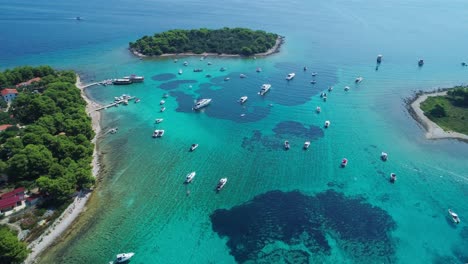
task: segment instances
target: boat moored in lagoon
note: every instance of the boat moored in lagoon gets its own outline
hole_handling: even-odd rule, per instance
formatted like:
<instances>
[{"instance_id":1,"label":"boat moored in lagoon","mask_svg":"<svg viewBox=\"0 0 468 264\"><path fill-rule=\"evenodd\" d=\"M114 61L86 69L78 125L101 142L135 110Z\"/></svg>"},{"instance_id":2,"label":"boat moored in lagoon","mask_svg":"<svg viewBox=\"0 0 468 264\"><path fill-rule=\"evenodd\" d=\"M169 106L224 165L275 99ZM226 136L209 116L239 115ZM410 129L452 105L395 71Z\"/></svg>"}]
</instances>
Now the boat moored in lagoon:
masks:
<instances>
[{"instance_id":1,"label":"boat moored in lagoon","mask_svg":"<svg viewBox=\"0 0 468 264\"><path fill-rule=\"evenodd\" d=\"M192 172L186 175L185 183L190 183L196 175L196 172Z\"/></svg>"},{"instance_id":2,"label":"boat moored in lagoon","mask_svg":"<svg viewBox=\"0 0 468 264\"><path fill-rule=\"evenodd\" d=\"M165 100L161 100L160 103L160 105L164 105L165 104Z\"/></svg>"},{"instance_id":3,"label":"boat moored in lagoon","mask_svg":"<svg viewBox=\"0 0 468 264\"><path fill-rule=\"evenodd\" d=\"M286 78L287 81L288 79L288 81L293 79L295 77L295 73L289 73Z\"/></svg>"},{"instance_id":4,"label":"boat moored in lagoon","mask_svg":"<svg viewBox=\"0 0 468 264\"><path fill-rule=\"evenodd\" d=\"M247 96L243 96L239 99L239 103L242 104L246 102L248 98Z\"/></svg>"},{"instance_id":5,"label":"boat moored in lagoon","mask_svg":"<svg viewBox=\"0 0 468 264\"><path fill-rule=\"evenodd\" d=\"M421 58L418 62L418 66L420 66L420 67L424 65L424 60L422 59Z\"/></svg>"},{"instance_id":6,"label":"boat moored in lagoon","mask_svg":"<svg viewBox=\"0 0 468 264\"><path fill-rule=\"evenodd\" d=\"M157 124L161 123L164 119L160 118L156 119L155 120L156 125Z\"/></svg>"},{"instance_id":7,"label":"boat moored in lagoon","mask_svg":"<svg viewBox=\"0 0 468 264\"><path fill-rule=\"evenodd\" d=\"M131 83L137 83L142 82L144 81L144 77L142 76L138 76L134 74L132 74L132 75L124 77L124 79L129 79L133 82Z\"/></svg>"},{"instance_id":8,"label":"boat moored in lagoon","mask_svg":"<svg viewBox=\"0 0 468 264\"><path fill-rule=\"evenodd\" d=\"M317 106L316 108L316 112L319 113L321 112L321 110L320 106Z\"/></svg>"},{"instance_id":9,"label":"boat moored in lagoon","mask_svg":"<svg viewBox=\"0 0 468 264\"><path fill-rule=\"evenodd\" d=\"M328 121L325 121L324 127L327 128L330 126L330 121L326 120Z\"/></svg>"},{"instance_id":10,"label":"boat moored in lagoon","mask_svg":"<svg viewBox=\"0 0 468 264\"><path fill-rule=\"evenodd\" d=\"M382 61L383 55L379 54L377 57L377 62L379 65Z\"/></svg>"},{"instance_id":11,"label":"boat moored in lagoon","mask_svg":"<svg viewBox=\"0 0 468 264\"><path fill-rule=\"evenodd\" d=\"M178 73L180 76L183 72L183 70L181 69L179 69Z\"/></svg>"},{"instance_id":12,"label":"boat moored in lagoon","mask_svg":"<svg viewBox=\"0 0 468 264\"><path fill-rule=\"evenodd\" d=\"M269 91L271 87L271 84L263 84L261 87L261 89L259 93L261 95L263 95Z\"/></svg>"},{"instance_id":13,"label":"boat moored in lagoon","mask_svg":"<svg viewBox=\"0 0 468 264\"><path fill-rule=\"evenodd\" d=\"M192 152L197 148L198 148L199 145L194 143L194 144L191 145L190 150Z\"/></svg>"},{"instance_id":14,"label":"boat moored in lagoon","mask_svg":"<svg viewBox=\"0 0 468 264\"><path fill-rule=\"evenodd\" d=\"M200 109L209 105L212 100L213 99L208 98L206 99L201 99L197 101L193 108L195 110L196 110Z\"/></svg>"},{"instance_id":15,"label":"boat moored in lagoon","mask_svg":"<svg viewBox=\"0 0 468 264\"><path fill-rule=\"evenodd\" d=\"M245 78L248 77L244 74L240 74L240 78Z\"/></svg>"},{"instance_id":16,"label":"boat moored in lagoon","mask_svg":"<svg viewBox=\"0 0 468 264\"><path fill-rule=\"evenodd\" d=\"M343 158L341 163L341 167L343 167L343 168L347 166L348 162L349 161L345 158Z\"/></svg>"},{"instance_id":17,"label":"boat moored in lagoon","mask_svg":"<svg viewBox=\"0 0 468 264\"><path fill-rule=\"evenodd\" d=\"M349 86L345 86L344 89L345 91L349 91L350 89L350 87Z\"/></svg>"},{"instance_id":18,"label":"boat moored in lagoon","mask_svg":"<svg viewBox=\"0 0 468 264\"><path fill-rule=\"evenodd\" d=\"M221 178L218 183L216 189L218 191L219 191L224 187L227 182L227 178Z\"/></svg>"},{"instance_id":19,"label":"boat moored in lagoon","mask_svg":"<svg viewBox=\"0 0 468 264\"><path fill-rule=\"evenodd\" d=\"M391 183L395 183L395 182L397 179L397 177L395 173L391 173L390 176L390 181Z\"/></svg>"},{"instance_id":20,"label":"boat moored in lagoon","mask_svg":"<svg viewBox=\"0 0 468 264\"><path fill-rule=\"evenodd\" d=\"M119 79L115 79L111 82L115 85L128 85L134 83L128 78L121 78Z\"/></svg>"},{"instance_id":21,"label":"boat moored in lagoon","mask_svg":"<svg viewBox=\"0 0 468 264\"><path fill-rule=\"evenodd\" d=\"M457 214L450 209L448 209L448 211L449 215L454 223L459 224L461 221L458 215L459 214Z\"/></svg>"},{"instance_id":22,"label":"boat moored in lagoon","mask_svg":"<svg viewBox=\"0 0 468 264\"><path fill-rule=\"evenodd\" d=\"M116 259L116 263L123 263L130 260L135 254L136 253L131 252L129 253L123 253L117 254Z\"/></svg>"},{"instance_id":23,"label":"boat moored in lagoon","mask_svg":"<svg viewBox=\"0 0 468 264\"><path fill-rule=\"evenodd\" d=\"M306 141L304 144L303 148L305 149L305 150L309 148L310 144L310 141Z\"/></svg>"},{"instance_id":24,"label":"boat moored in lagoon","mask_svg":"<svg viewBox=\"0 0 468 264\"><path fill-rule=\"evenodd\" d=\"M256 68L256 72L262 72L262 68Z\"/></svg>"},{"instance_id":25,"label":"boat moored in lagoon","mask_svg":"<svg viewBox=\"0 0 468 264\"><path fill-rule=\"evenodd\" d=\"M382 161L387 161L388 158L388 154L384 152L382 152L380 158L381 156Z\"/></svg>"},{"instance_id":26,"label":"boat moored in lagoon","mask_svg":"<svg viewBox=\"0 0 468 264\"><path fill-rule=\"evenodd\" d=\"M285 150L289 150L290 149L290 145L288 141L287 140L284 142L284 146Z\"/></svg>"},{"instance_id":27,"label":"boat moored in lagoon","mask_svg":"<svg viewBox=\"0 0 468 264\"><path fill-rule=\"evenodd\" d=\"M166 109L163 105L160 109L160 112L164 112Z\"/></svg>"},{"instance_id":28,"label":"boat moored in lagoon","mask_svg":"<svg viewBox=\"0 0 468 264\"><path fill-rule=\"evenodd\" d=\"M363 81L363 77L358 77L355 79L355 83L361 83Z\"/></svg>"}]
</instances>

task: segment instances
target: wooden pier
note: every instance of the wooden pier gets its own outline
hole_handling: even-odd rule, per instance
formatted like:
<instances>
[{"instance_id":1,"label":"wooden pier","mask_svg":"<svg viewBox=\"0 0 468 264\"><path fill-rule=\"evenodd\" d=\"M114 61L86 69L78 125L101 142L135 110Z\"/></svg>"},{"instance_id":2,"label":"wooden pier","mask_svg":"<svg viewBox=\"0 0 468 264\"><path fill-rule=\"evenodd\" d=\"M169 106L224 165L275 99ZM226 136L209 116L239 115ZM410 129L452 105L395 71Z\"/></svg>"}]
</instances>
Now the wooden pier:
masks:
<instances>
[{"instance_id":1,"label":"wooden pier","mask_svg":"<svg viewBox=\"0 0 468 264\"><path fill-rule=\"evenodd\" d=\"M109 107L113 107L122 103L127 102L131 100L135 99L135 96L131 96L125 99L119 100L107 105L102 106L98 108L94 109L94 111L98 111L109 108Z\"/></svg>"}]
</instances>

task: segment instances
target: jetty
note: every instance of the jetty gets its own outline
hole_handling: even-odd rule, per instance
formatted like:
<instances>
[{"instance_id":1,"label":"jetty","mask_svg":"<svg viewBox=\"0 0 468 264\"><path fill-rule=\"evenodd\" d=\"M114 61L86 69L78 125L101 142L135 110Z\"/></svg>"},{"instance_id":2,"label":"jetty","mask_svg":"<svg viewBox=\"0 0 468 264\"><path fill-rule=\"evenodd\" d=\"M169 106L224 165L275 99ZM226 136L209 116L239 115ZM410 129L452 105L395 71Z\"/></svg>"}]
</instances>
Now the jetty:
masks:
<instances>
[{"instance_id":1,"label":"jetty","mask_svg":"<svg viewBox=\"0 0 468 264\"><path fill-rule=\"evenodd\" d=\"M98 108L94 109L94 111L98 111L109 108L109 107L113 107L118 105L122 103L128 103L128 101L135 99L135 96L129 96L124 99L117 100L112 103L102 106Z\"/></svg>"}]
</instances>

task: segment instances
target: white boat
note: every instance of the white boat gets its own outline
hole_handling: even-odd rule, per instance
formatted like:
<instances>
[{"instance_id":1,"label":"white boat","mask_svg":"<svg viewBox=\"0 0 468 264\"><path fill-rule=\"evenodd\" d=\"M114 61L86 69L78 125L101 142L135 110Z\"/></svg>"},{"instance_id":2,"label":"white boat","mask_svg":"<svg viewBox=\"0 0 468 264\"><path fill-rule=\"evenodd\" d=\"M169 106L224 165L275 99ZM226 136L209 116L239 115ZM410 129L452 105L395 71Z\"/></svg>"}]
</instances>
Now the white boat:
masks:
<instances>
[{"instance_id":1,"label":"white boat","mask_svg":"<svg viewBox=\"0 0 468 264\"><path fill-rule=\"evenodd\" d=\"M271 84L263 84L261 87L261 89L259 93L260 95L264 95L267 91L268 92L271 87Z\"/></svg>"},{"instance_id":2,"label":"white boat","mask_svg":"<svg viewBox=\"0 0 468 264\"><path fill-rule=\"evenodd\" d=\"M328 89L329 93L330 92L333 90L333 86L330 86Z\"/></svg>"},{"instance_id":3,"label":"white boat","mask_svg":"<svg viewBox=\"0 0 468 264\"><path fill-rule=\"evenodd\" d=\"M168 94L164 94L163 97L164 98L168 98L170 96Z\"/></svg>"},{"instance_id":4,"label":"white boat","mask_svg":"<svg viewBox=\"0 0 468 264\"><path fill-rule=\"evenodd\" d=\"M188 66L188 62L186 61L184 61L183 65L186 66Z\"/></svg>"},{"instance_id":5,"label":"white boat","mask_svg":"<svg viewBox=\"0 0 468 264\"><path fill-rule=\"evenodd\" d=\"M256 72L261 72L262 70L262 68L256 68Z\"/></svg>"},{"instance_id":6,"label":"white boat","mask_svg":"<svg viewBox=\"0 0 468 264\"><path fill-rule=\"evenodd\" d=\"M178 61L178 59L174 59L174 63L177 63Z\"/></svg>"},{"instance_id":7,"label":"white boat","mask_svg":"<svg viewBox=\"0 0 468 264\"><path fill-rule=\"evenodd\" d=\"M221 67L220 70L222 72L226 71L226 68L225 67Z\"/></svg>"},{"instance_id":8,"label":"white boat","mask_svg":"<svg viewBox=\"0 0 468 264\"><path fill-rule=\"evenodd\" d=\"M393 183L397 180L397 177L395 173L391 173L390 176L390 182Z\"/></svg>"},{"instance_id":9,"label":"white boat","mask_svg":"<svg viewBox=\"0 0 468 264\"><path fill-rule=\"evenodd\" d=\"M212 100L213 99L207 98L209 99L201 99L197 101L193 108L195 110L197 110L206 106L209 105Z\"/></svg>"},{"instance_id":10,"label":"white boat","mask_svg":"<svg viewBox=\"0 0 468 264\"><path fill-rule=\"evenodd\" d=\"M125 76L124 79L129 79L134 83L143 82L144 80L144 76L138 76L134 74L133 74L129 76Z\"/></svg>"},{"instance_id":11,"label":"white boat","mask_svg":"<svg viewBox=\"0 0 468 264\"><path fill-rule=\"evenodd\" d=\"M160 112L164 112L166 109L163 105L160 109Z\"/></svg>"},{"instance_id":12,"label":"white boat","mask_svg":"<svg viewBox=\"0 0 468 264\"><path fill-rule=\"evenodd\" d=\"M288 141L285 141L284 143L284 147L287 151L288 150L290 149L290 145Z\"/></svg>"},{"instance_id":13,"label":"white boat","mask_svg":"<svg viewBox=\"0 0 468 264\"><path fill-rule=\"evenodd\" d=\"M291 80L295 77L295 73L289 73L286 78L286 80Z\"/></svg>"},{"instance_id":14,"label":"white boat","mask_svg":"<svg viewBox=\"0 0 468 264\"><path fill-rule=\"evenodd\" d=\"M248 77L244 74L240 74L240 78L245 78Z\"/></svg>"},{"instance_id":15,"label":"white boat","mask_svg":"<svg viewBox=\"0 0 468 264\"><path fill-rule=\"evenodd\" d=\"M321 109L318 105L316 108L316 112L319 113L321 112Z\"/></svg>"},{"instance_id":16,"label":"white boat","mask_svg":"<svg viewBox=\"0 0 468 264\"><path fill-rule=\"evenodd\" d=\"M165 100L161 100L160 102L160 106L161 105L165 104Z\"/></svg>"},{"instance_id":17,"label":"white boat","mask_svg":"<svg viewBox=\"0 0 468 264\"><path fill-rule=\"evenodd\" d=\"M199 145L194 143L194 144L191 145L190 150L190 151L194 151Z\"/></svg>"},{"instance_id":18,"label":"white boat","mask_svg":"<svg viewBox=\"0 0 468 264\"><path fill-rule=\"evenodd\" d=\"M207 65L212 65L212 63L210 62L208 62Z\"/></svg>"},{"instance_id":19,"label":"white boat","mask_svg":"<svg viewBox=\"0 0 468 264\"><path fill-rule=\"evenodd\" d=\"M383 161L387 161L388 158L388 154L384 152L382 152L380 158L381 156L381 158Z\"/></svg>"},{"instance_id":20,"label":"white boat","mask_svg":"<svg viewBox=\"0 0 468 264\"><path fill-rule=\"evenodd\" d=\"M224 187L224 186L227 182L227 178L221 178L218 183L216 188L218 192L219 191Z\"/></svg>"},{"instance_id":21,"label":"white boat","mask_svg":"<svg viewBox=\"0 0 468 264\"><path fill-rule=\"evenodd\" d=\"M349 91L350 87L349 86L345 86L344 89L345 91Z\"/></svg>"},{"instance_id":22,"label":"white boat","mask_svg":"<svg viewBox=\"0 0 468 264\"><path fill-rule=\"evenodd\" d=\"M243 96L239 99L239 103L242 104L246 102L248 98L247 96Z\"/></svg>"},{"instance_id":23,"label":"white boat","mask_svg":"<svg viewBox=\"0 0 468 264\"><path fill-rule=\"evenodd\" d=\"M328 95L324 92L323 91L320 95L321 98L322 96L322 98L327 96Z\"/></svg>"},{"instance_id":24,"label":"white boat","mask_svg":"<svg viewBox=\"0 0 468 264\"><path fill-rule=\"evenodd\" d=\"M223 80L225 81L229 81L230 79L231 78L227 77Z\"/></svg>"},{"instance_id":25,"label":"white boat","mask_svg":"<svg viewBox=\"0 0 468 264\"><path fill-rule=\"evenodd\" d=\"M131 259L135 254L136 253L131 252L129 253L125 253L117 254L116 259L116 263L122 263L127 261Z\"/></svg>"},{"instance_id":26,"label":"white boat","mask_svg":"<svg viewBox=\"0 0 468 264\"><path fill-rule=\"evenodd\" d=\"M330 126L330 121L327 120L327 122L326 120L324 125L326 129L327 128Z\"/></svg>"},{"instance_id":27,"label":"white boat","mask_svg":"<svg viewBox=\"0 0 468 264\"><path fill-rule=\"evenodd\" d=\"M180 76L183 72L182 69L179 69L178 73Z\"/></svg>"},{"instance_id":28,"label":"white boat","mask_svg":"<svg viewBox=\"0 0 468 264\"><path fill-rule=\"evenodd\" d=\"M306 141L304 144L303 148L306 149L308 149L310 145L310 141Z\"/></svg>"},{"instance_id":29,"label":"white boat","mask_svg":"<svg viewBox=\"0 0 468 264\"><path fill-rule=\"evenodd\" d=\"M363 81L363 77L358 77L355 79L355 83L359 83Z\"/></svg>"},{"instance_id":30,"label":"white boat","mask_svg":"<svg viewBox=\"0 0 468 264\"><path fill-rule=\"evenodd\" d=\"M113 128L109 130L109 133L113 134L117 133L118 129L119 128Z\"/></svg>"},{"instance_id":31,"label":"white boat","mask_svg":"<svg viewBox=\"0 0 468 264\"><path fill-rule=\"evenodd\" d=\"M188 174L187 173L185 183L190 183L196 175L196 172L192 172Z\"/></svg>"},{"instance_id":32,"label":"white boat","mask_svg":"<svg viewBox=\"0 0 468 264\"><path fill-rule=\"evenodd\" d=\"M159 118L157 119L155 119L155 123L159 124L160 123L165 119Z\"/></svg>"},{"instance_id":33,"label":"white boat","mask_svg":"<svg viewBox=\"0 0 468 264\"><path fill-rule=\"evenodd\" d=\"M135 98L135 99L134 103L138 103L142 100L139 98Z\"/></svg>"},{"instance_id":34,"label":"white boat","mask_svg":"<svg viewBox=\"0 0 468 264\"><path fill-rule=\"evenodd\" d=\"M341 163L341 167L343 167L343 168L347 166L348 162L349 161L345 158L343 158Z\"/></svg>"},{"instance_id":35,"label":"white boat","mask_svg":"<svg viewBox=\"0 0 468 264\"><path fill-rule=\"evenodd\" d=\"M317 72L313 72L312 75L312 76L316 76L317 74Z\"/></svg>"},{"instance_id":36,"label":"white boat","mask_svg":"<svg viewBox=\"0 0 468 264\"><path fill-rule=\"evenodd\" d=\"M163 130L156 130L153 132L153 136L154 138L158 137L162 137L164 135L165 131Z\"/></svg>"},{"instance_id":37,"label":"white boat","mask_svg":"<svg viewBox=\"0 0 468 264\"><path fill-rule=\"evenodd\" d=\"M313 80L309 83L314 84L316 83L316 80Z\"/></svg>"},{"instance_id":38,"label":"white boat","mask_svg":"<svg viewBox=\"0 0 468 264\"><path fill-rule=\"evenodd\" d=\"M305 65L303 68L303 71L307 71L307 67Z\"/></svg>"},{"instance_id":39,"label":"white boat","mask_svg":"<svg viewBox=\"0 0 468 264\"><path fill-rule=\"evenodd\" d=\"M448 212L454 223L459 224L461 220L460 219L458 215L450 209L448 209Z\"/></svg>"}]
</instances>

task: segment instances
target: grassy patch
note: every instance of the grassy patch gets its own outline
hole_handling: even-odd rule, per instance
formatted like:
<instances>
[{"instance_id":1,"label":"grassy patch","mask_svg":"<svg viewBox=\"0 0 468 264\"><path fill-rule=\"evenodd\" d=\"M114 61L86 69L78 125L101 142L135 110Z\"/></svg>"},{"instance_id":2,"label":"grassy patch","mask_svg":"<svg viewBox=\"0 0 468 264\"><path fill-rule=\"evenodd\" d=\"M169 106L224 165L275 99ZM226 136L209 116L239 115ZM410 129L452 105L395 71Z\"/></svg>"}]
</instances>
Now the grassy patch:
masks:
<instances>
[{"instance_id":1,"label":"grassy patch","mask_svg":"<svg viewBox=\"0 0 468 264\"><path fill-rule=\"evenodd\" d=\"M454 131L468 135L468 108L457 106L454 105L450 97L446 96L439 96L435 97L429 97L421 104L421 108L426 116L431 120L447 131ZM438 105L442 107L444 113L441 114L440 111L436 111L435 109L439 108Z\"/></svg>"}]
</instances>

